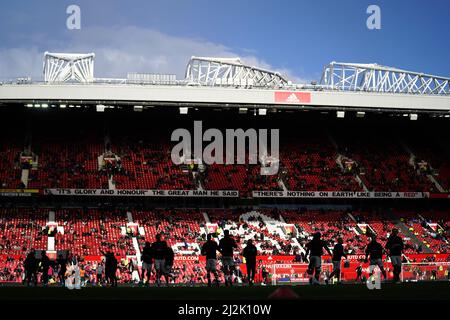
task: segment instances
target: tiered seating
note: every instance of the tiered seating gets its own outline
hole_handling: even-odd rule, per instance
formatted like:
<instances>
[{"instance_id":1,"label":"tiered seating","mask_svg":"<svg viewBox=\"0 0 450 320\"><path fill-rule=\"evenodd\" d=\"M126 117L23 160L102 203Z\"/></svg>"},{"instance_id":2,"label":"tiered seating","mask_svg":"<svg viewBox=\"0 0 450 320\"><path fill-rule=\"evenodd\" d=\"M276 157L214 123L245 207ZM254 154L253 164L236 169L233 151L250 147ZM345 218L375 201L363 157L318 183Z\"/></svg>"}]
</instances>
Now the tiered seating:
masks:
<instances>
[{"instance_id":1,"label":"tiered seating","mask_svg":"<svg viewBox=\"0 0 450 320\"><path fill-rule=\"evenodd\" d=\"M199 263L198 261L186 260L188 261L174 261L173 269L175 277L175 282L178 283L207 283L206 275L206 271L203 263Z\"/></svg>"},{"instance_id":2,"label":"tiered seating","mask_svg":"<svg viewBox=\"0 0 450 320\"><path fill-rule=\"evenodd\" d=\"M282 163L286 168L288 172L287 185L288 189L293 190L324 191L361 191L362 189L357 182L352 174L344 174L343 171L336 162L337 154L335 149L325 137L316 136L318 137L308 137L308 140L304 140L298 139L285 145L282 150L280 156Z\"/></svg>"},{"instance_id":3,"label":"tiered seating","mask_svg":"<svg viewBox=\"0 0 450 320\"><path fill-rule=\"evenodd\" d=\"M439 183L443 188L446 192L450 192L450 164L448 163L440 165L438 164L437 163L438 173L438 181Z\"/></svg>"},{"instance_id":4,"label":"tiered seating","mask_svg":"<svg viewBox=\"0 0 450 320\"><path fill-rule=\"evenodd\" d=\"M290 246L289 240L282 239L280 236L269 232L264 226L264 222L259 222L259 225L255 225L247 222L248 229L254 232L261 237L264 236L265 239L271 239L283 247ZM274 251L279 253L286 254L291 251L290 248L282 250L278 250L278 248L274 245L266 242L264 243L260 243L260 249L264 252L262 253L274 254ZM260 241L256 240L255 242L257 243Z\"/></svg>"},{"instance_id":5,"label":"tiered seating","mask_svg":"<svg viewBox=\"0 0 450 320\"><path fill-rule=\"evenodd\" d=\"M399 228L394 224L395 221L393 217L385 213L381 212L370 212L367 211L363 212L354 213L354 217L356 218L359 223L365 223L369 225L372 230L376 233L378 241L384 246L392 229L395 228ZM405 253L417 253L418 249L411 240L405 235L400 234L404 241L405 247ZM399 230L401 234L401 230L399 229Z\"/></svg>"},{"instance_id":6,"label":"tiered seating","mask_svg":"<svg viewBox=\"0 0 450 320\"><path fill-rule=\"evenodd\" d=\"M280 238L279 235L269 232L265 223L262 219L251 218L245 221L242 217L242 214L248 211L240 210L227 211L219 210L215 210L207 212L212 223L217 223L221 229L229 229L231 234L233 235L238 245L239 252L241 252L247 239L252 239L255 245L259 248L262 255L267 255L287 254L292 253L293 249L290 242Z\"/></svg>"},{"instance_id":7,"label":"tiered seating","mask_svg":"<svg viewBox=\"0 0 450 320\"><path fill-rule=\"evenodd\" d=\"M6 139L0 141L0 189L11 189L22 188L21 177L21 169L19 163L19 158L20 150L18 142L14 139Z\"/></svg>"},{"instance_id":8,"label":"tiered seating","mask_svg":"<svg viewBox=\"0 0 450 320\"><path fill-rule=\"evenodd\" d=\"M344 130L335 130L330 136L337 140L338 150L324 133L305 129L299 134L288 125L280 139L280 174L266 176L260 175L260 165L239 164L233 165L208 165L205 172L198 175L205 189L239 190L242 197L249 196L253 190L281 190L283 185L290 190L327 191L363 191L356 177L357 173L369 191L416 191L435 192L439 191L426 174L432 173L444 190L450 190L450 159L443 147L429 139L422 142L414 137L405 143L416 156L414 164L409 152L398 140L401 136L366 129L350 134ZM121 124L112 120L107 125L112 134L108 148L104 148L105 134L99 130L98 122L88 122L82 127L78 123L52 127L53 122L30 131L31 150L38 160L38 168L30 170L28 188L109 188L108 175L112 175L116 189L182 189L193 190L197 188L192 172L187 167L173 164L171 156L170 130L149 127L142 124L125 133L116 128ZM21 186L21 170L17 157L23 148L19 138L7 138L0 140L0 188L15 188ZM98 158L106 149L121 158L114 170L99 170ZM355 162L354 170L344 170L336 161L343 157ZM433 168L432 172L420 172L418 164L422 159Z\"/></svg>"},{"instance_id":9,"label":"tiered seating","mask_svg":"<svg viewBox=\"0 0 450 320\"><path fill-rule=\"evenodd\" d=\"M219 164L213 164L208 166L208 167L203 180L205 188L211 190L239 190L241 196L247 196L251 195L251 191L262 190L282 190L278 183L278 175L260 175L260 165L251 165L237 164L233 165Z\"/></svg>"},{"instance_id":10,"label":"tiered seating","mask_svg":"<svg viewBox=\"0 0 450 320\"><path fill-rule=\"evenodd\" d=\"M134 222L144 228L145 236L137 236L140 247L147 241L153 242L157 233L162 233L170 246L186 243L198 248L204 243L207 231L203 212L207 213L211 223L216 223L220 229L229 229L239 246L235 253L241 252L247 239L252 238L262 255L293 255L297 240L303 247L313 233L320 231L324 239L332 246L338 237L342 237L348 254L363 254L369 239L367 235L361 233L357 224L365 224L377 234L380 242L384 245L391 230L403 222L432 253L449 253L450 245L447 238L450 225L450 214L446 211L412 211L396 210L394 215L383 212L373 211L265 209L252 210L243 208L230 210L206 209L130 210ZM122 235L122 230L127 224L126 210L120 211L101 209L73 209L55 209L57 226L64 228L64 234L57 233L55 245L57 250L69 250L87 260L82 263L85 272L92 281L95 277L94 266L90 261L98 259L102 252L111 251L122 258L133 259L136 253L132 244L132 235ZM22 260L30 249L47 249L48 237L41 232L46 223L50 209L2 208L0 212L0 282L17 282L21 280ZM174 271L177 282L192 283L206 282L204 264L198 263L199 253L198 249L185 256L175 260ZM287 223L295 224L298 231L296 240L278 234L271 229L280 220L280 214ZM119 273L120 281L124 283L131 282L131 272L135 267L125 264L120 264ZM407 254L420 252L413 244L414 239L409 239L408 234L403 234ZM437 232L426 223L437 223L445 230ZM440 258L430 253L430 258L420 258L430 262Z\"/></svg>"},{"instance_id":11,"label":"tiered seating","mask_svg":"<svg viewBox=\"0 0 450 320\"><path fill-rule=\"evenodd\" d=\"M244 224L240 217L244 211L240 210L234 210L230 211L226 210L212 210L207 212L211 223L215 223L222 229L228 229L233 236L238 246L238 250L242 252L243 239L244 235L238 233L240 226Z\"/></svg>"},{"instance_id":12,"label":"tiered seating","mask_svg":"<svg viewBox=\"0 0 450 320\"><path fill-rule=\"evenodd\" d=\"M31 170L28 187L33 188L90 188L95 189L108 188L108 178L105 172L99 171L98 164L98 157L103 153L104 149L101 137L91 133L88 135L71 135L67 133L63 136L49 136L36 137L33 141L33 151L38 157L38 170Z\"/></svg>"},{"instance_id":13,"label":"tiered seating","mask_svg":"<svg viewBox=\"0 0 450 320\"><path fill-rule=\"evenodd\" d=\"M273 243L275 243L275 252L283 254L288 254L293 253L294 249L292 245L292 237L285 235L281 236L280 232L282 232L279 227L269 229L269 225L277 224L281 224L280 218L278 212L275 210L264 209L255 211L251 216L246 218L245 222L249 229L255 232L256 235L264 236L264 239L268 240L269 238L272 242L272 252L265 250L263 251L264 253L273 254ZM266 242L259 245L261 249L264 249ZM281 247L278 250L277 246Z\"/></svg>"},{"instance_id":14,"label":"tiered seating","mask_svg":"<svg viewBox=\"0 0 450 320\"><path fill-rule=\"evenodd\" d=\"M6 283L21 282L22 280L23 272L24 268L23 267L23 258L15 258L12 256L2 255L4 256L0 256L0 283Z\"/></svg>"},{"instance_id":15,"label":"tiered seating","mask_svg":"<svg viewBox=\"0 0 450 320\"><path fill-rule=\"evenodd\" d=\"M145 236L140 238L140 246L142 247L145 241L154 242L157 233L162 233L169 245L174 245L177 243L197 243L200 239L200 226L202 226L204 222L204 216L197 210L168 210L156 209L151 211L135 210L132 211L133 221L144 228Z\"/></svg>"},{"instance_id":16,"label":"tiered seating","mask_svg":"<svg viewBox=\"0 0 450 320\"><path fill-rule=\"evenodd\" d=\"M410 231L427 247L433 252L438 253L446 253L450 251L450 243L447 237L450 219L450 216L448 212L430 211L422 211L418 212L410 211L399 211L395 214L402 218L403 222L407 225ZM443 233L433 229L427 225L427 222L432 223L438 223L442 228L446 229Z\"/></svg>"},{"instance_id":17,"label":"tiered seating","mask_svg":"<svg viewBox=\"0 0 450 320\"><path fill-rule=\"evenodd\" d=\"M20 209L16 208L8 209L2 208L0 211L0 254L26 254L31 248L38 249L47 249L47 237L42 234L42 229L45 227L48 215L46 214L44 210Z\"/></svg>"},{"instance_id":18,"label":"tiered seating","mask_svg":"<svg viewBox=\"0 0 450 320\"><path fill-rule=\"evenodd\" d=\"M308 236L303 238L302 245L305 245L309 237L316 232L321 232L322 238L329 242L331 248L338 237L342 237L344 241L346 251L353 254L359 254L363 253L368 241L367 237L363 234L356 233L354 229L356 226L355 222L351 220L347 212L346 211L328 210L319 211L317 210L299 210L295 211L291 210L282 211L282 215L288 223L294 223L300 233L304 233Z\"/></svg>"},{"instance_id":19,"label":"tiered seating","mask_svg":"<svg viewBox=\"0 0 450 320\"><path fill-rule=\"evenodd\" d=\"M205 188L213 190L234 190L238 189L239 191L244 192L248 191L248 183L247 178L248 174L247 172L248 168L244 165L225 165L213 164L208 166L207 172L204 180Z\"/></svg>"},{"instance_id":20,"label":"tiered seating","mask_svg":"<svg viewBox=\"0 0 450 320\"><path fill-rule=\"evenodd\" d=\"M358 134L344 137L340 137L339 147L341 148L340 153L357 162L360 171L359 175L368 189L372 191L401 191L405 192L420 191L435 191L435 186L426 176L419 173L409 162L410 156L400 145L393 141L392 136L385 137L381 134L365 135Z\"/></svg>"},{"instance_id":21,"label":"tiered seating","mask_svg":"<svg viewBox=\"0 0 450 320\"><path fill-rule=\"evenodd\" d=\"M448 149L447 151L432 138L425 141L422 139L416 139L408 141L408 145L411 147L412 151L416 157L416 162L418 163L422 161L426 162L431 169L429 173L434 175L435 178L442 187L442 188L448 192L450 192L450 155ZM445 141L441 144L445 145Z\"/></svg>"},{"instance_id":22,"label":"tiered seating","mask_svg":"<svg viewBox=\"0 0 450 320\"><path fill-rule=\"evenodd\" d=\"M149 138L146 134L137 134L133 136L119 137L112 144L112 151L120 157L121 161L121 166L114 174L114 181L117 189L177 189L192 190L196 188L190 172L183 172L180 166L174 164L171 159L169 146L163 138L159 139L156 137Z\"/></svg>"},{"instance_id":23,"label":"tiered seating","mask_svg":"<svg viewBox=\"0 0 450 320\"><path fill-rule=\"evenodd\" d=\"M101 255L101 251L105 252L109 250L121 256L131 255L135 255L135 251L133 247L131 239L121 234L121 227L126 227L127 219L123 212L102 211L91 209L88 210L68 209L56 211L56 221L58 225L64 227L64 234L57 233L55 245L56 250L70 250L73 254L84 255Z\"/></svg>"}]
</instances>

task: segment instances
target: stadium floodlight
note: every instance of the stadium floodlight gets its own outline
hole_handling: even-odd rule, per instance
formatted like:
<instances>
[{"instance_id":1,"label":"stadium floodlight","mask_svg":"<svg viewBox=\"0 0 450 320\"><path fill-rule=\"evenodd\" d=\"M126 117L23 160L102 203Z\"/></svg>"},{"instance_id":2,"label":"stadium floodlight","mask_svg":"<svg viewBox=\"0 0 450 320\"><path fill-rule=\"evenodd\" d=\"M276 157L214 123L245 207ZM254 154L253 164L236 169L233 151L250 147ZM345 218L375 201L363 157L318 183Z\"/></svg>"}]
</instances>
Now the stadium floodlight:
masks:
<instances>
[{"instance_id":1,"label":"stadium floodlight","mask_svg":"<svg viewBox=\"0 0 450 320\"><path fill-rule=\"evenodd\" d=\"M337 118L344 118L345 116L345 111L337 111Z\"/></svg>"},{"instance_id":2,"label":"stadium floodlight","mask_svg":"<svg viewBox=\"0 0 450 320\"><path fill-rule=\"evenodd\" d=\"M60 108L64 108L62 109L66 108L66 105L65 104L60 104Z\"/></svg>"},{"instance_id":3,"label":"stadium floodlight","mask_svg":"<svg viewBox=\"0 0 450 320\"><path fill-rule=\"evenodd\" d=\"M410 120L413 120L414 121L418 119L418 114L410 114Z\"/></svg>"},{"instance_id":4,"label":"stadium floodlight","mask_svg":"<svg viewBox=\"0 0 450 320\"><path fill-rule=\"evenodd\" d=\"M40 108L40 104L34 104L35 109L36 108Z\"/></svg>"},{"instance_id":5,"label":"stadium floodlight","mask_svg":"<svg viewBox=\"0 0 450 320\"><path fill-rule=\"evenodd\" d=\"M35 105L31 104L26 104L25 106L29 108L31 108Z\"/></svg>"},{"instance_id":6,"label":"stadium floodlight","mask_svg":"<svg viewBox=\"0 0 450 320\"><path fill-rule=\"evenodd\" d=\"M81 108L81 105L77 105L74 107L78 108Z\"/></svg>"},{"instance_id":7,"label":"stadium floodlight","mask_svg":"<svg viewBox=\"0 0 450 320\"><path fill-rule=\"evenodd\" d=\"M263 108L259 108L261 109L258 109L258 114L261 115L266 115L267 113L267 109Z\"/></svg>"},{"instance_id":8,"label":"stadium floodlight","mask_svg":"<svg viewBox=\"0 0 450 320\"><path fill-rule=\"evenodd\" d=\"M450 118L450 115L446 115L443 117L447 118Z\"/></svg>"},{"instance_id":9,"label":"stadium floodlight","mask_svg":"<svg viewBox=\"0 0 450 320\"><path fill-rule=\"evenodd\" d=\"M140 112L143 111L143 106L141 105L135 105L134 108L135 113L136 112Z\"/></svg>"},{"instance_id":10,"label":"stadium floodlight","mask_svg":"<svg viewBox=\"0 0 450 320\"><path fill-rule=\"evenodd\" d=\"M365 112L360 112L359 110L356 114L357 117L359 118L363 118L365 116Z\"/></svg>"},{"instance_id":11,"label":"stadium floodlight","mask_svg":"<svg viewBox=\"0 0 450 320\"><path fill-rule=\"evenodd\" d=\"M99 112L104 112L105 108L105 105L96 105L96 111Z\"/></svg>"},{"instance_id":12,"label":"stadium floodlight","mask_svg":"<svg viewBox=\"0 0 450 320\"><path fill-rule=\"evenodd\" d=\"M179 107L179 110L180 114L188 114L188 109L190 108L186 107Z\"/></svg>"},{"instance_id":13,"label":"stadium floodlight","mask_svg":"<svg viewBox=\"0 0 450 320\"><path fill-rule=\"evenodd\" d=\"M74 108L75 106L71 104L70 106L69 104L69 108Z\"/></svg>"},{"instance_id":14,"label":"stadium floodlight","mask_svg":"<svg viewBox=\"0 0 450 320\"><path fill-rule=\"evenodd\" d=\"M248 110L247 108L239 108L239 114L246 114Z\"/></svg>"},{"instance_id":15,"label":"stadium floodlight","mask_svg":"<svg viewBox=\"0 0 450 320\"><path fill-rule=\"evenodd\" d=\"M48 104L42 104L41 107L44 108L48 108Z\"/></svg>"}]
</instances>

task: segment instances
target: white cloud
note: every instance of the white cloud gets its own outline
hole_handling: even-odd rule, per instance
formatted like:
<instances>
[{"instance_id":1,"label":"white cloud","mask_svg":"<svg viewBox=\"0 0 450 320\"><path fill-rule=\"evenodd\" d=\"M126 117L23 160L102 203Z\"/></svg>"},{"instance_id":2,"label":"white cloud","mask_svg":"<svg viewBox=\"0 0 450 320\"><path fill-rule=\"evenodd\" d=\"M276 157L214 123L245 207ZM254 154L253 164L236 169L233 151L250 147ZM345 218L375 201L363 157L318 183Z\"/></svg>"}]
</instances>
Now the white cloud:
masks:
<instances>
[{"instance_id":1,"label":"white cloud","mask_svg":"<svg viewBox=\"0 0 450 320\"><path fill-rule=\"evenodd\" d=\"M42 69L43 53L36 47L32 47L26 49L22 48L0 49L0 80L7 80L25 76L41 77L42 73Z\"/></svg>"},{"instance_id":2,"label":"white cloud","mask_svg":"<svg viewBox=\"0 0 450 320\"><path fill-rule=\"evenodd\" d=\"M232 57L239 56L234 50L223 45L201 39L172 36L155 30L135 27L109 28L101 27L85 28L77 32L71 32L65 42L41 39L39 45L40 51L37 47L27 48L18 48L0 49L0 79L13 78L19 76L29 75L35 78L42 75L42 60L44 51L57 52L95 52L95 77L107 77L124 78L128 72L167 73L177 74L177 78L183 78L186 65L190 57L194 55L203 56ZM257 57L254 51L244 49L241 60L248 64L280 72L294 82L304 82L293 71L286 69L278 69L265 61ZM28 35L31 40L33 35Z\"/></svg>"}]
</instances>

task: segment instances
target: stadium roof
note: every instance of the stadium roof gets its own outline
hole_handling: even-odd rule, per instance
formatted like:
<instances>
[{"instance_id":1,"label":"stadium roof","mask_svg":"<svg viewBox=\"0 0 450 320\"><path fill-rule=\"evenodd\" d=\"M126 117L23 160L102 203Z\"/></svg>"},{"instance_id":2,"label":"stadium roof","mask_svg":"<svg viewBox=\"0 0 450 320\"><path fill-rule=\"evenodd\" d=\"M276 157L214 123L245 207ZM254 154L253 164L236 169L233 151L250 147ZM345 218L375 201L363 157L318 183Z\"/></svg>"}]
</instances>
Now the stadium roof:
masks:
<instances>
[{"instance_id":1,"label":"stadium roof","mask_svg":"<svg viewBox=\"0 0 450 320\"><path fill-rule=\"evenodd\" d=\"M361 91L387 93L429 94L432 95L450 95L450 78L443 77L399 69L391 67L381 66L377 64L368 64L346 63L331 62L324 70L322 74L321 83L324 86L328 86L332 89L340 90Z\"/></svg>"},{"instance_id":2,"label":"stadium roof","mask_svg":"<svg viewBox=\"0 0 450 320\"><path fill-rule=\"evenodd\" d=\"M186 79L189 84L194 84L208 86L231 86L264 87L272 88L279 86L284 86L288 84L288 80L277 72L243 64L239 58L225 58L203 57L197 57L193 56L188 63L186 73Z\"/></svg>"},{"instance_id":3,"label":"stadium roof","mask_svg":"<svg viewBox=\"0 0 450 320\"><path fill-rule=\"evenodd\" d=\"M342 63L332 62L324 68L320 82L308 84L293 84L288 79L276 72L244 64L239 58L192 57L187 66L185 79L177 81L173 75L138 74L131 79L107 79L94 77L94 54L80 54L46 53L44 65L44 83L21 78L19 82L0 84L0 104L45 102L58 104L62 103L124 105L165 105L206 107L211 106L300 109L330 109L335 110L378 111L395 110L415 112L450 112L450 78L431 75L372 64Z\"/></svg>"}]
</instances>

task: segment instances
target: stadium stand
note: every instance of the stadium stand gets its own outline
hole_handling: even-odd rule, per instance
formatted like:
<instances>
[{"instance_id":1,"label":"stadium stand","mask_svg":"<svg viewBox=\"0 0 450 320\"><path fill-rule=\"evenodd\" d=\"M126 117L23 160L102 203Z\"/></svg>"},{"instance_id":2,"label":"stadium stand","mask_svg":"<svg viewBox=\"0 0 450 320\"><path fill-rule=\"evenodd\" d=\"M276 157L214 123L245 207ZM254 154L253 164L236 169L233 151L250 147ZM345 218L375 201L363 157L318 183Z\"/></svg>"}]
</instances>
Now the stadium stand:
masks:
<instances>
[{"instance_id":1,"label":"stadium stand","mask_svg":"<svg viewBox=\"0 0 450 320\"><path fill-rule=\"evenodd\" d=\"M213 164L208 166L203 176L203 182L206 189L213 190L238 190L242 196L247 196L251 195L251 191L262 190L281 190L278 180L278 175L270 175L264 176L259 174L260 166L258 165L247 165L243 164L227 165Z\"/></svg>"},{"instance_id":2,"label":"stadium stand","mask_svg":"<svg viewBox=\"0 0 450 320\"><path fill-rule=\"evenodd\" d=\"M104 131L100 130L95 121L88 121L79 127L79 120L71 124L55 125L49 120L44 121L41 126L35 126L13 138L7 134L0 139L0 182L3 189L22 187L41 189L51 188L108 189L128 189L239 190L241 197L250 197L252 191L272 191L283 190L306 191L385 191L447 193L450 185L450 161L441 143L428 144L420 139L403 138L401 134L392 136L391 132L381 133L370 128L353 136L334 128L328 133L317 132L310 128L300 133L294 131L295 126L287 124L288 130L280 139L280 169L277 175L259 175L261 164L217 164L207 165L201 170L196 166L176 165L172 162L170 153L172 145L167 138L171 133L165 128L147 128L146 123L140 123L125 132L120 131L121 125L119 119L103 120ZM33 161L25 186L21 181L22 169L20 154L24 154L28 148ZM22 147L20 141L26 140L24 136L29 136L29 145ZM55 135L53 129L60 134ZM408 136L409 131L403 135Z\"/></svg>"},{"instance_id":3,"label":"stadium stand","mask_svg":"<svg viewBox=\"0 0 450 320\"><path fill-rule=\"evenodd\" d=\"M411 156L402 146L399 142L392 138L390 134L364 132L356 136L336 135L340 153L357 162L358 168L358 172L365 186L372 191L401 191L405 192L416 191L436 191L436 188L432 182L418 170L414 166L411 162Z\"/></svg>"},{"instance_id":4,"label":"stadium stand","mask_svg":"<svg viewBox=\"0 0 450 320\"><path fill-rule=\"evenodd\" d=\"M363 191L362 187L358 184L354 177L352 172L344 173L344 167L339 166L337 162L338 155L336 150L327 137L319 136L297 137L294 141L290 141L282 146L281 154L282 164L287 168L287 186L289 190L306 190L329 191Z\"/></svg>"},{"instance_id":5,"label":"stadium stand","mask_svg":"<svg viewBox=\"0 0 450 320\"><path fill-rule=\"evenodd\" d=\"M10 189L23 188L24 186L21 180L21 171L19 159L20 151L19 142L15 138L6 136L6 137L0 140L0 188L5 189Z\"/></svg>"},{"instance_id":6,"label":"stadium stand","mask_svg":"<svg viewBox=\"0 0 450 320\"><path fill-rule=\"evenodd\" d=\"M323 238L327 240L330 239L330 247L338 236L343 238L345 246L345 250L350 254L359 254L364 253L364 249L367 242L367 236L362 232L357 230L355 221L352 221L349 212L337 210L299 210L295 211L291 210L282 211L282 216L289 222L295 224L302 236L301 244L304 246L309 238L316 232L321 232Z\"/></svg>"},{"instance_id":7,"label":"stadium stand","mask_svg":"<svg viewBox=\"0 0 450 320\"><path fill-rule=\"evenodd\" d=\"M56 136L52 133L39 132L33 137L32 150L38 157L38 166L36 170L31 170L28 185L29 188L57 188L108 189L108 178L105 170L99 170L98 157L103 154L104 150L101 137L93 132L80 132L76 130L72 132L65 132L64 135Z\"/></svg>"},{"instance_id":8,"label":"stadium stand","mask_svg":"<svg viewBox=\"0 0 450 320\"><path fill-rule=\"evenodd\" d=\"M427 139L426 142L418 137L412 140L410 136L407 142L410 147L411 145L411 152L413 153L415 166L425 174L433 176L437 181L444 191L450 192L450 152L444 142L437 139Z\"/></svg>"},{"instance_id":9,"label":"stadium stand","mask_svg":"<svg viewBox=\"0 0 450 320\"><path fill-rule=\"evenodd\" d=\"M448 253L450 250L450 243L448 237L449 224L450 218L447 212L437 211L425 211L421 210L419 211L396 211L395 213L415 236L420 240L424 248L428 248L432 253Z\"/></svg>"},{"instance_id":10,"label":"stadium stand","mask_svg":"<svg viewBox=\"0 0 450 320\"><path fill-rule=\"evenodd\" d=\"M136 255L136 253L131 242L131 238L124 232L127 220L126 215L120 211L109 212L109 211L90 209L85 210L69 209L56 211L56 221L59 226L63 227L63 232L56 233L55 250L70 250L73 254L85 256L91 255L96 256L100 255L104 252L111 251L120 256Z\"/></svg>"},{"instance_id":11,"label":"stadium stand","mask_svg":"<svg viewBox=\"0 0 450 320\"><path fill-rule=\"evenodd\" d=\"M114 181L116 189L178 189L191 190L196 188L191 173L187 171L183 171L180 166L173 164L170 155L170 148L169 144L163 143L164 139L158 139L154 137L150 139L145 135L136 134L135 136L128 135L116 140L113 137L112 148L112 152L120 157L120 163L114 171Z\"/></svg>"},{"instance_id":12,"label":"stadium stand","mask_svg":"<svg viewBox=\"0 0 450 320\"><path fill-rule=\"evenodd\" d=\"M143 228L143 234L139 236L140 247L143 247L145 241L154 241L156 234L160 233L163 234L169 245L174 246L178 244L187 250L190 245L206 239L205 237L201 238L200 229L204 227L204 219L202 214L197 210L168 210L156 209L151 211L137 210L130 211L132 212L133 221ZM198 254L198 248L196 248L192 251Z\"/></svg>"},{"instance_id":13,"label":"stadium stand","mask_svg":"<svg viewBox=\"0 0 450 320\"><path fill-rule=\"evenodd\" d=\"M22 255L28 252L30 248L40 249L41 250L47 248L47 237L43 231L46 225L48 215L45 214L43 210L36 210L29 208L0 208L0 228L1 232L0 245L0 254L13 255Z\"/></svg>"},{"instance_id":14,"label":"stadium stand","mask_svg":"<svg viewBox=\"0 0 450 320\"><path fill-rule=\"evenodd\" d=\"M161 128L147 129L140 124L123 131L118 120L104 119L102 131L98 126L99 121L68 124L65 131L61 123L54 128L48 122L12 137L5 133L0 139L0 181L2 189L35 188L41 190L47 188L115 189L239 190L241 197L250 198L253 190L276 191L282 190L315 191L413 191L437 193L444 197L448 196L445 189L449 187L447 171L448 160L437 144L428 146L416 139L403 139L400 134L393 139L390 135L368 130L352 135L334 130L324 133L309 127L299 134L291 133L281 137L281 160L279 174L271 176L259 175L260 164L206 165L204 171L194 165L173 165L170 154L171 146ZM206 205L204 209L194 209L199 203L192 205L176 201L171 198L163 199L158 205L152 204L146 209L136 209L134 200L128 200L130 206L120 204L124 209L100 209L95 201L90 199L88 207L72 198L69 205L63 202L51 208L23 206L13 207L3 206L0 210L0 282L19 281L25 255L31 248L46 251L53 239L55 252L66 250L81 257L83 267L89 281L94 282L96 265L105 251L113 251L120 260L119 277L122 283L133 282L133 272L140 272L140 265L135 265L145 241L153 241L157 233L162 233L176 253L174 272L176 280L188 283L205 282L205 269L199 251L209 232L220 238L224 229L230 229L238 244L236 254L241 252L247 240L253 239L262 258L280 256L293 257L304 252L306 242L319 230L331 248L338 236L343 237L346 253L353 255L362 255L371 233L376 233L383 246L393 227L398 227L405 242L407 255L424 254L430 255L420 260L433 261L450 250L448 235L450 220L447 210L389 209L376 210L370 204L361 209L346 198L336 206L315 202L319 208L298 209L297 204L279 209L260 207L256 200L244 208L242 203L225 205L221 202ZM49 211L54 211L58 232L53 236L48 234ZM25 186L21 177L25 168L30 172ZM31 166L22 161L21 155L32 159ZM31 137L29 145L21 145L27 135ZM343 203L347 204L354 209L341 209ZM443 190L432 180L433 176Z\"/></svg>"},{"instance_id":15,"label":"stadium stand","mask_svg":"<svg viewBox=\"0 0 450 320\"><path fill-rule=\"evenodd\" d=\"M0 242L0 278L2 282L20 281L22 262L26 253L32 248L46 251L49 234L46 226L50 212L54 212L58 231L55 236L55 251L68 250L73 254L80 256L86 277L85 281L95 283L95 268L104 251L113 251L120 261L118 276L122 283L133 283L133 273L136 269L140 273L140 267L136 265L136 254L146 241L153 241L157 233L162 233L175 252L177 258L174 264L175 281L192 284L205 282L205 274L204 263L200 263L199 248L205 240L207 233L213 233L220 238L223 229L228 229L237 241L239 247L235 253L241 252L246 240L253 239L261 255L273 256L294 255L304 251L304 245L314 232L320 231L331 248L338 236L343 237L346 253L354 255L362 255L371 233L376 233L383 245L391 229L395 227L408 230L433 254L447 253L449 248L448 233L450 226L450 216L447 210L418 212L395 210L391 212L360 210L267 209L184 209L120 210L71 208L61 209L2 208L0 222L1 237ZM406 244L406 255L419 253L409 234L401 234ZM287 232L283 227L294 224L296 232ZM136 232L130 231L130 224L137 224ZM440 231L433 232L436 223ZM139 248L132 243L135 237ZM437 260L431 255L430 261ZM53 270L56 278L57 270Z\"/></svg>"},{"instance_id":16,"label":"stadium stand","mask_svg":"<svg viewBox=\"0 0 450 320\"><path fill-rule=\"evenodd\" d=\"M402 234L401 229L398 224L398 218L394 216L390 213L385 211L373 210L375 211L364 211L358 212L353 215L359 224L366 224L366 235L370 236L371 232L372 233L376 234L379 242L384 246L389 236L392 229L395 228L399 229L401 238L403 238L405 247L404 250L405 253L419 253L419 249L411 239L408 234Z\"/></svg>"}]
</instances>

